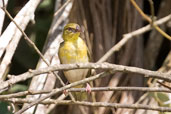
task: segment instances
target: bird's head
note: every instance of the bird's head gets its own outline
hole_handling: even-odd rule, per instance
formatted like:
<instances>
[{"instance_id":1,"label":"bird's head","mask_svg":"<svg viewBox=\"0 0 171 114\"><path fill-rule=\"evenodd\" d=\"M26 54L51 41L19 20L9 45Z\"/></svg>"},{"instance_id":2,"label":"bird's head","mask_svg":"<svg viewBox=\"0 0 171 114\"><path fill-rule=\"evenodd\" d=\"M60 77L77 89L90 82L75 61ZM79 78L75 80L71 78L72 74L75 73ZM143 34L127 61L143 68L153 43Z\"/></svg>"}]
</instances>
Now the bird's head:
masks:
<instances>
[{"instance_id":1,"label":"bird's head","mask_svg":"<svg viewBox=\"0 0 171 114\"><path fill-rule=\"evenodd\" d=\"M68 24L64 27L63 36L64 41L73 41L77 39L78 39L79 36L81 32L81 29L79 25L75 23L70 23Z\"/></svg>"}]
</instances>

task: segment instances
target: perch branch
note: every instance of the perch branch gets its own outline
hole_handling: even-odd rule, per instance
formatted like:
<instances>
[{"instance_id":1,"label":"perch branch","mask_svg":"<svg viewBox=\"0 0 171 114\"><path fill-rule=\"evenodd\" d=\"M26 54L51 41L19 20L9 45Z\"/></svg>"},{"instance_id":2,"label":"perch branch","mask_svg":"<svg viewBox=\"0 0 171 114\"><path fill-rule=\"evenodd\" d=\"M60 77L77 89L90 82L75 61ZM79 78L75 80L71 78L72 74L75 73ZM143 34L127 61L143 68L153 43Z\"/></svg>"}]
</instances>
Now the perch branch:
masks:
<instances>
[{"instance_id":1,"label":"perch branch","mask_svg":"<svg viewBox=\"0 0 171 114\"><path fill-rule=\"evenodd\" d=\"M150 92L162 92L171 93L171 90L164 88L158 88L154 87L156 88L142 87L93 87L95 88L91 88L92 93L93 92L106 91L135 91ZM0 99L7 99L17 97L19 97L27 95L45 94L47 94L51 92L52 91L54 90L40 90L38 91L26 91L15 93L4 95L0 95ZM69 88L71 89L67 89L67 92L86 92L86 88Z\"/></svg>"},{"instance_id":2,"label":"perch branch","mask_svg":"<svg viewBox=\"0 0 171 114\"><path fill-rule=\"evenodd\" d=\"M53 72L54 71L64 70L79 69L88 69L86 68L93 69L101 69L108 70L116 72L133 73L141 74L145 76L143 77L148 77L161 79L166 81L171 82L171 74L158 72L158 71L145 70L145 69L133 67L120 65L105 63L90 63L82 64L84 63L80 63L78 64L66 64L51 66L49 67L36 70L30 70L30 71L17 76L12 76L11 79L10 79L6 81L1 83L0 86L0 90L4 89L18 82L27 80L28 79L41 74L48 73L49 71ZM88 77L87 79L89 79Z\"/></svg>"},{"instance_id":3,"label":"perch branch","mask_svg":"<svg viewBox=\"0 0 171 114\"><path fill-rule=\"evenodd\" d=\"M78 81L62 87L60 88L55 89L47 95L40 98L31 103L25 107L22 108L22 109L15 113L16 114L21 114L22 113L33 106L46 99L56 94L72 87L78 85L92 81L99 78L104 77L106 76L114 73L114 71L107 71L109 72L104 72L91 77L87 78L83 80Z\"/></svg>"}]
</instances>

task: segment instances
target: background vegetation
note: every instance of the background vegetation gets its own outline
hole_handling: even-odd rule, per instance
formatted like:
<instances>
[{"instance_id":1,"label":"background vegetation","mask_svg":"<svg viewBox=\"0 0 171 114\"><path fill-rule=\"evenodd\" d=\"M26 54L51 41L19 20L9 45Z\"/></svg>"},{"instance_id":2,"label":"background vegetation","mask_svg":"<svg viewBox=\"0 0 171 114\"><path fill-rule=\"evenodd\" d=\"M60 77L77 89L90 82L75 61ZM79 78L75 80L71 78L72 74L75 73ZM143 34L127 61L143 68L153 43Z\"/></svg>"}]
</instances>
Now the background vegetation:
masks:
<instances>
[{"instance_id":1,"label":"background vegetation","mask_svg":"<svg viewBox=\"0 0 171 114\"><path fill-rule=\"evenodd\" d=\"M15 20L28 36L35 44L42 53L49 63L50 65L59 64L59 60L57 54L57 52L61 38L62 30L65 24L69 22L74 22L79 24L86 30L82 35L88 46L92 57L92 62L97 62L114 46L124 38L124 34L130 33L145 26L150 22L142 15L141 15L131 0L75 0L71 1L61 0L43 0L45 1L38 0L38 6L35 5L34 20L29 17L28 22L24 28L21 22L26 22L25 19L21 20ZM131 66L156 71L165 72L170 72L171 68L171 43L169 39L162 35L160 31L157 31L153 25L153 21L160 19L171 14L171 0L134 0L151 21L152 30L138 34L129 39L120 49L114 51L110 57L99 62L107 62L127 66ZM94 95L97 102L104 102L126 104L133 104L138 103L151 106L166 106L170 109L170 103L165 103L170 101L170 94L166 93L134 91L101 91ZM10 79L9 75L13 75L17 76L28 71L30 69L38 69L43 68L46 66L31 44L20 35L21 39L16 43L17 47L7 65L5 72L0 79L5 82ZM157 111L120 108L101 107L95 108L87 108L75 105L59 105L49 104L47 105L38 105L24 113L49 113L53 114L60 113L62 114L71 113L77 114L82 113L111 114L111 113L122 114L141 114L160 113ZM162 87L155 79L144 78L141 74L135 74L120 72L118 72L106 77L98 79L93 82L95 87ZM13 85L5 91L1 92L1 95L5 95L22 91L30 90L34 91L39 90L50 90L57 87L61 87L61 85L54 75L50 74L48 76L42 75L26 80ZM26 105L25 103L14 104L14 101L10 101L2 99L0 102L0 114L7 114L16 112ZM29 1L25 0L9 0L7 6L7 10L14 18ZM171 37L171 19L167 22L161 24L160 28ZM3 24L2 32L0 32L0 39L4 38L3 35L6 31L11 21L6 14ZM0 56L0 62L1 68L6 54L9 46L12 41L13 37L19 37L14 35L13 35L8 45L6 46L2 56ZM36 97L32 95L27 95L20 98L34 98L38 99L44 95ZM65 84L67 82L62 73L59 73ZM57 94L51 98L57 99L60 94ZM96 70L97 74L105 70ZM8 34L12 34L9 29ZM68 101L71 97L66 97ZM169 84L162 81L165 85ZM60 9L60 12L54 13ZM33 0L30 0L30 2L34 3ZM14 30L18 30L17 26ZM31 7L26 10L31 10ZM2 8L2 1L0 5ZM53 49L54 46L57 49Z\"/></svg>"}]
</instances>

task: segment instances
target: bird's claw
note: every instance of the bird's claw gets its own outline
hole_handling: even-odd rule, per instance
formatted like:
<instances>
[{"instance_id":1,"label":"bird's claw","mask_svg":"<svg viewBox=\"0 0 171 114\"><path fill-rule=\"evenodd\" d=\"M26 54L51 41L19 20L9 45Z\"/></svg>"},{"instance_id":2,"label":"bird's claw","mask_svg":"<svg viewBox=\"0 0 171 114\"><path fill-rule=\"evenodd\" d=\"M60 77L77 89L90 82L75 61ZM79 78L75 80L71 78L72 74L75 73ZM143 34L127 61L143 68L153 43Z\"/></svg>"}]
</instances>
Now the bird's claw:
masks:
<instances>
[{"instance_id":1,"label":"bird's claw","mask_svg":"<svg viewBox=\"0 0 171 114\"><path fill-rule=\"evenodd\" d=\"M86 88L86 92L91 93L91 87L87 82Z\"/></svg>"},{"instance_id":2,"label":"bird's claw","mask_svg":"<svg viewBox=\"0 0 171 114\"><path fill-rule=\"evenodd\" d=\"M63 93L66 97L68 93L68 91L66 90L64 90Z\"/></svg>"}]
</instances>

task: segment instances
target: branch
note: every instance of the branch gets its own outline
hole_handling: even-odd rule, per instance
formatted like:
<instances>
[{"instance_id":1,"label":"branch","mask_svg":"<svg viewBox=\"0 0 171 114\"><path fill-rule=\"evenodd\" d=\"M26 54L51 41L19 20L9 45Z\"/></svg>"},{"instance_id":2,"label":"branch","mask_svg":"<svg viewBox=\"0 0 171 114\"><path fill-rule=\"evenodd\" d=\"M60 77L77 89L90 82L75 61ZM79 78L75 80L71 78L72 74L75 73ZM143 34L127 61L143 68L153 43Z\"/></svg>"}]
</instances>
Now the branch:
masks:
<instances>
[{"instance_id":1,"label":"branch","mask_svg":"<svg viewBox=\"0 0 171 114\"><path fill-rule=\"evenodd\" d=\"M41 58L46 64L48 66L50 66L49 62L45 59L43 55L39 50L34 43L35 42L32 42L28 36L26 34L19 26L15 21L10 14L6 9L6 7L2 7L2 11L3 9L4 11L11 20L16 26L19 30L24 36L24 39L34 48L32 49L36 49L35 50ZM48 72L53 74L53 75L57 77L57 78L63 86L65 86L64 82L62 80L58 75L53 72L50 71ZM2 74L2 75L4 74L2 73L5 72L6 67L3 66L2 68L0 65L0 71L1 71L0 74ZM4 70L3 72L1 70L1 68ZM1 75L0 76L1 78Z\"/></svg>"},{"instance_id":2,"label":"branch","mask_svg":"<svg viewBox=\"0 0 171 114\"><path fill-rule=\"evenodd\" d=\"M5 7L2 7L3 10L7 15L10 19L16 26L19 30L24 36L24 38L35 50L41 58L46 64L49 64L43 56L41 52L39 50L34 43L34 42L31 41L29 37L28 37L24 31L24 29L23 31L21 27L20 29L20 27L15 21L10 14L6 9Z\"/></svg>"},{"instance_id":3,"label":"branch","mask_svg":"<svg viewBox=\"0 0 171 114\"><path fill-rule=\"evenodd\" d=\"M115 45L104 55L103 56L98 62L104 62L115 52L119 51L127 42L128 41L138 35L140 35L152 29L152 27L149 23L149 25L146 25L146 26L132 32L128 33L124 35L121 41L120 41ZM160 25L164 23L165 23L171 19L171 14L167 16L163 18L162 18L157 21L153 22L156 24L154 25Z\"/></svg>"},{"instance_id":4,"label":"branch","mask_svg":"<svg viewBox=\"0 0 171 114\"><path fill-rule=\"evenodd\" d=\"M153 21L141 10L134 0L130 0L133 5L137 10L144 18L145 19L150 23L152 23L152 24L155 29L161 34L168 39L171 40L171 36L170 36L162 30L159 28L157 24L151 22Z\"/></svg>"},{"instance_id":5,"label":"branch","mask_svg":"<svg viewBox=\"0 0 171 114\"><path fill-rule=\"evenodd\" d=\"M7 67L11 62L12 57L15 51L20 39L22 34L21 33L18 29L14 24L15 23L11 22L4 32L0 38L0 57L2 57L3 53L6 52L1 62L0 69L0 77L2 80L3 76L3 75ZM23 30L25 29L28 23L34 16L34 12L36 8L40 1L41 0L30 0L20 11L15 17L14 20L21 28ZM6 7L4 6L0 8L4 11L6 10ZM10 46L9 44L10 41ZM8 45L8 49L7 47ZM8 14L7 15L8 17Z\"/></svg>"},{"instance_id":6,"label":"branch","mask_svg":"<svg viewBox=\"0 0 171 114\"><path fill-rule=\"evenodd\" d=\"M153 25L155 13L154 6L154 4L152 0L148 0L150 5L151 15L151 24Z\"/></svg>"},{"instance_id":7,"label":"branch","mask_svg":"<svg viewBox=\"0 0 171 114\"><path fill-rule=\"evenodd\" d=\"M48 99L48 100L40 102L42 104L50 104L65 105L80 105L84 106L99 107L117 108L121 108L136 109L152 110L164 112L171 112L171 108L167 107L152 106L139 104L125 104L113 103L99 102L95 102L91 103L93 102L79 101L63 100L58 100ZM35 101L34 99L23 99L17 98L13 98L11 99L7 99L3 100L6 101L14 103L31 103ZM19 114L19 112L14 113L17 114Z\"/></svg>"},{"instance_id":8,"label":"branch","mask_svg":"<svg viewBox=\"0 0 171 114\"><path fill-rule=\"evenodd\" d=\"M70 0L66 1L54 14L54 17L58 15L67 5L72 1Z\"/></svg>"},{"instance_id":9,"label":"branch","mask_svg":"<svg viewBox=\"0 0 171 114\"><path fill-rule=\"evenodd\" d=\"M44 56L45 59L46 57L46 61L50 61L50 66L54 65L55 64L60 64L60 62L58 56L58 50L62 37L62 29L60 28L63 28L67 21L67 18L70 12L70 10L72 7L73 2L69 2L66 7L63 7L63 2L60 0L56 0L55 5L55 11L61 12L58 15L53 17L53 20L47 36L45 44L43 48ZM47 89L50 90L54 88L55 84L55 82L59 80L60 82L58 83L64 86L65 85L62 80L58 77L57 76L58 75L57 72L55 72L56 76L55 75L51 74L42 74L37 76L33 78L32 79L31 84L30 82L29 90L35 91L39 90L43 90ZM35 112L35 114L39 114L41 112L42 114L42 107L43 108L45 108L44 112L47 109L46 106L41 105L37 105L37 106L31 108L24 112L27 113L31 113ZM48 67L48 65L43 62L41 58L38 63L39 64L36 68L36 69ZM33 95L29 96L25 96L28 98L39 98L43 96L41 95ZM74 98L70 92L69 95L70 96L73 101L74 99ZM23 107L24 107L28 104L24 104ZM57 22L58 24L58 25L56 24ZM57 78L59 79L56 79Z\"/></svg>"},{"instance_id":10,"label":"branch","mask_svg":"<svg viewBox=\"0 0 171 114\"><path fill-rule=\"evenodd\" d=\"M50 93L47 95L42 97L31 103L25 107L22 108L22 109L15 113L16 114L21 114L22 113L33 106L46 99L56 94L72 87L78 85L86 83L102 77L105 77L106 76L114 73L114 71L110 71L108 72L104 72L91 77L87 78L86 79L75 82L60 88L55 89Z\"/></svg>"},{"instance_id":11,"label":"branch","mask_svg":"<svg viewBox=\"0 0 171 114\"><path fill-rule=\"evenodd\" d=\"M2 9L1 11L0 9L0 18L1 16L0 21L0 36L1 34L4 22L5 14ZM3 1L5 0L0 0L0 7L3 7L7 5L8 1L8 0Z\"/></svg>"},{"instance_id":12,"label":"branch","mask_svg":"<svg viewBox=\"0 0 171 114\"><path fill-rule=\"evenodd\" d=\"M90 63L82 64L84 63L81 63L77 64L64 64L52 66L49 67L36 70L31 70L28 72L21 74L22 75L12 76L10 80L5 81L0 84L0 91L18 82L27 80L28 79L38 75L43 74L50 72L62 70L80 69L102 69L109 70L113 73L114 72L120 72L131 73L135 73L144 75L144 77L148 77L161 79L166 81L171 82L171 74L158 72L159 71L153 71L147 70L140 68L126 66L120 65L111 64L107 63ZM89 79L88 77L87 79Z\"/></svg>"},{"instance_id":13,"label":"branch","mask_svg":"<svg viewBox=\"0 0 171 114\"><path fill-rule=\"evenodd\" d=\"M52 92L47 95L42 97L31 103L17 112L15 113L18 114L19 114L30 108L35 105L44 100L62 91L77 85L83 84L94 80L100 78L107 76L116 72L117 71L121 70L126 72L130 71L131 72L137 72L137 71L141 74L146 74L146 77L149 77L148 75L152 75L154 76L150 76L153 77L163 79L168 80L166 81L171 81L170 74L161 73L147 70L142 69L133 67L126 67L121 65L117 65L116 66L114 65L116 69L107 71L96 75L85 79L83 80L78 81L65 86L58 89L58 88L53 90ZM84 67L80 67L81 64L76 64L75 67L82 68L86 68ZM103 64L104 68L107 68L105 67L109 65L104 65ZM96 67L97 69L98 65L97 65L95 66L93 67ZM69 65L62 65L65 66L71 66ZM91 64L93 65L93 63L89 63L89 65ZM119 66L121 67L119 68L118 66ZM136 69L131 69L134 68ZM96 62L95 64L97 64ZM83 63L82 65L84 65ZM112 64L111 66L113 66ZM68 68L67 70L69 70ZM87 69L87 66L86 67Z\"/></svg>"},{"instance_id":14,"label":"branch","mask_svg":"<svg viewBox=\"0 0 171 114\"><path fill-rule=\"evenodd\" d=\"M170 89L160 88L152 87L154 88L150 87L152 88L146 87L93 87L95 88L91 88L92 93L93 92L106 91L135 91L150 92L162 92L171 93L171 90ZM54 89L52 90L47 90L31 91L26 91L15 93L3 95L0 95L0 99L7 99L11 98L24 96L27 95L45 94L47 94L54 90ZM86 88L71 88L69 89L65 90L68 92L86 92Z\"/></svg>"},{"instance_id":15,"label":"branch","mask_svg":"<svg viewBox=\"0 0 171 114\"><path fill-rule=\"evenodd\" d=\"M36 0L30 0L19 12L15 17L14 19L17 24L20 25L23 30L24 30L26 26L31 19L33 19L34 15L34 12L38 4L39 4L40 0L34 1ZM0 39L0 57L2 57L2 55L5 49L8 44L12 39L13 37L17 37L19 40L21 36L21 34L17 27L15 26L13 22L12 21L3 33ZM3 10L5 7L4 5L1 9Z\"/></svg>"}]
</instances>

